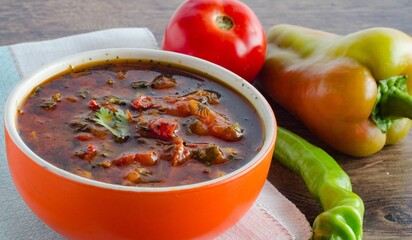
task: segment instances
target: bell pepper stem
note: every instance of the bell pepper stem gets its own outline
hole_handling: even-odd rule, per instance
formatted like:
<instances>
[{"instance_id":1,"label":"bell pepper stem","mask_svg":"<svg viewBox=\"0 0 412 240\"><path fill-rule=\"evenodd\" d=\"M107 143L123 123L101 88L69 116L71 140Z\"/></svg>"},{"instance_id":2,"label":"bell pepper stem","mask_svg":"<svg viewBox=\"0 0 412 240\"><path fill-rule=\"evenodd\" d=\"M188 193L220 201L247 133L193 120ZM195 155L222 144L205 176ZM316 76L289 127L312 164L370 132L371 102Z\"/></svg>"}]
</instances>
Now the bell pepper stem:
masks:
<instances>
[{"instance_id":1,"label":"bell pepper stem","mask_svg":"<svg viewBox=\"0 0 412 240\"><path fill-rule=\"evenodd\" d=\"M400 118L407 118L412 119L412 96L408 94L406 86L407 76L395 76L378 82L378 92L377 103L376 103L372 113L371 118L380 129L381 131L385 133L391 125L394 120Z\"/></svg>"},{"instance_id":2,"label":"bell pepper stem","mask_svg":"<svg viewBox=\"0 0 412 240\"><path fill-rule=\"evenodd\" d=\"M386 117L405 117L411 119L412 119L412 96L399 90L397 90L392 92L392 93L387 95L385 101L381 102L381 116Z\"/></svg>"}]
</instances>

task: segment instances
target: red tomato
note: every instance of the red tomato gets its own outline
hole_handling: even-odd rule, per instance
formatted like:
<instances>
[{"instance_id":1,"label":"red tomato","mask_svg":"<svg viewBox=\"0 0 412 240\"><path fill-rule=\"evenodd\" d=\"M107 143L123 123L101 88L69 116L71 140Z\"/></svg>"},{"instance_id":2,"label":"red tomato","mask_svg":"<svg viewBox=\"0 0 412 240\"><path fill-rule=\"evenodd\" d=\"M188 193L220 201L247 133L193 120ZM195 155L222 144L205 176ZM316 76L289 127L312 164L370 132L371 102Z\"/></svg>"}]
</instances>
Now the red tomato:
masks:
<instances>
[{"instance_id":1,"label":"red tomato","mask_svg":"<svg viewBox=\"0 0 412 240\"><path fill-rule=\"evenodd\" d=\"M153 105L152 98L149 96L145 96L141 95L143 96L139 96L133 99L131 102L132 107L133 107L138 110L146 110L152 107Z\"/></svg>"},{"instance_id":2,"label":"red tomato","mask_svg":"<svg viewBox=\"0 0 412 240\"><path fill-rule=\"evenodd\" d=\"M252 10L242 2L235 0L185 0L175 12L166 28L162 45L162 49L186 54L194 56L210 61L228 69L250 82L254 80L263 65L266 51L266 40L264 30L259 20Z\"/></svg>"},{"instance_id":3,"label":"red tomato","mask_svg":"<svg viewBox=\"0 0 412 240\"><path fill-rule=\"evenodd\" d=\"M163 140L167 140L166 141L171 139L175 136L175 132L178 127L178 122L172 119L164 118L154 118L149 120L147 128L148 127L149 128L151 133L156 137Z\"/></svg>"},{"instance_id":4,"label":"red tomato","mask_svg":"<svg viewBox=\"0 0 412 240\"><path fill-rule=\"evenodd\" d=\"M100 108L98 104L95 100L91 100L89 103L89 107L92 109L96 110Z\"/></svg>"}]
</instances>

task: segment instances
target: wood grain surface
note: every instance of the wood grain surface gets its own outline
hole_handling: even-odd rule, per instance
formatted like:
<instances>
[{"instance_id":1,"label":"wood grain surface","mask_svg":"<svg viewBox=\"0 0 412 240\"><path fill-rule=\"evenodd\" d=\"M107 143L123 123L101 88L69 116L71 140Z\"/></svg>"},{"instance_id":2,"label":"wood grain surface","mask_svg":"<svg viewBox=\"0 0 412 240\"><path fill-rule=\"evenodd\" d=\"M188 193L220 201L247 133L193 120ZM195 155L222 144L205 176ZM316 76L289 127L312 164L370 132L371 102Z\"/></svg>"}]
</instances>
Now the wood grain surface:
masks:
<instances>
[{"instance_id":1,"label":"wood grain surface","mask_svg":"<svg viewBox=\"0 0 412 240\"><path fill-rule=\"evenodd\" d=\"M22 42L43 40L92 31L120 27L148 27L154 34L160 45L164 29L173 12L181 2L180 0L141 0L137 1L87 0L56 1L52 0L0 0L0 46ZM393 146L386 147L377 154L364 158L355 158L337 153L318 140L299 122L278 105L272 102L278 124L299 134L311 142L321 147L334 157L351 178L354 191L363 198L365 204L364 231L364 239L412 239L412 180L411 176L412 164L412 133L400 143ZM412 0L377 0L373 1L357 0L319 0L305 1L291 0L285 1L263 0L244 0L258 16L266 30L274 24L287 23L309 27L341 34L345 34L371 27L393 27L412 35ZM310 195L301 179L274 160L268 179L303 212L311 223L322 210L319 205Z\"/></svg>"}]
</instances>

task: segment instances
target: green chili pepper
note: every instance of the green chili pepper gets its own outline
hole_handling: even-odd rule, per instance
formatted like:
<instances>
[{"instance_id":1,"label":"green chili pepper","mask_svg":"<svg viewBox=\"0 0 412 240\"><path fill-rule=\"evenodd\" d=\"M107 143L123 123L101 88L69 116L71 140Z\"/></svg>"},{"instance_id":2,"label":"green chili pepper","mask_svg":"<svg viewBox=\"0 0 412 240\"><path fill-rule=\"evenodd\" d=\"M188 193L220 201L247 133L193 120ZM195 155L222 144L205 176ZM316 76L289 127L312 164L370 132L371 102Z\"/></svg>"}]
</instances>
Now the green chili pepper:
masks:
<instances>
[{"instance_id":1,"label":"green chili pepper","mask_svg":"<svg viewBox=\"0 0 412 240\"><path fill-rule=\"evenodd\" d=\"M343 170L333 158L320 148L316 147L300 137L285 129L278 127L276 145L274 153L274 157L287 167L302 177L306 184L310 192L320 203L324 210L321 214L317 216L313 224L313 239L342 239L346 240L355 239L362 239L363 232L362 227L363 223L364 205L362 199L356 194L352 192L352 188L349 176Z\"/></svg>"}]
</instances>

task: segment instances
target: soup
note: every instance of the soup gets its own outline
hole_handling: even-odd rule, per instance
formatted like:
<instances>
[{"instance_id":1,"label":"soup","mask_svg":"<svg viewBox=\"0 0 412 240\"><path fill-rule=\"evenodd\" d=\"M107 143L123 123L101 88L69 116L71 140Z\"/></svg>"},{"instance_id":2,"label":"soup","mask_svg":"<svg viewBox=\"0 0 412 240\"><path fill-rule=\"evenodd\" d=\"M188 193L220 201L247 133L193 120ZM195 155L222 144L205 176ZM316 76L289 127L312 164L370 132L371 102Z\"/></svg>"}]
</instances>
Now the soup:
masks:
<instances>
[{"instance_id":1,"label":"soup","mask_svg":"<svg viewBox=\"0 0 412 240\"><path fill-rule=\"evenodd\" d=\"M67 72L46 81L33 90L20 108L17 121L19 130L23 140L36 154L57 167L81 176L103 182L128 186L151 187L176 186L197 183L217 178L234 171L252 159L260 149L263 142L263 133L261 121L250 104L238 94L220 82L199 73L159 63L136 61L119 61L111 64L95 66L84 66Z\"/></svg>"}]
</instances>

